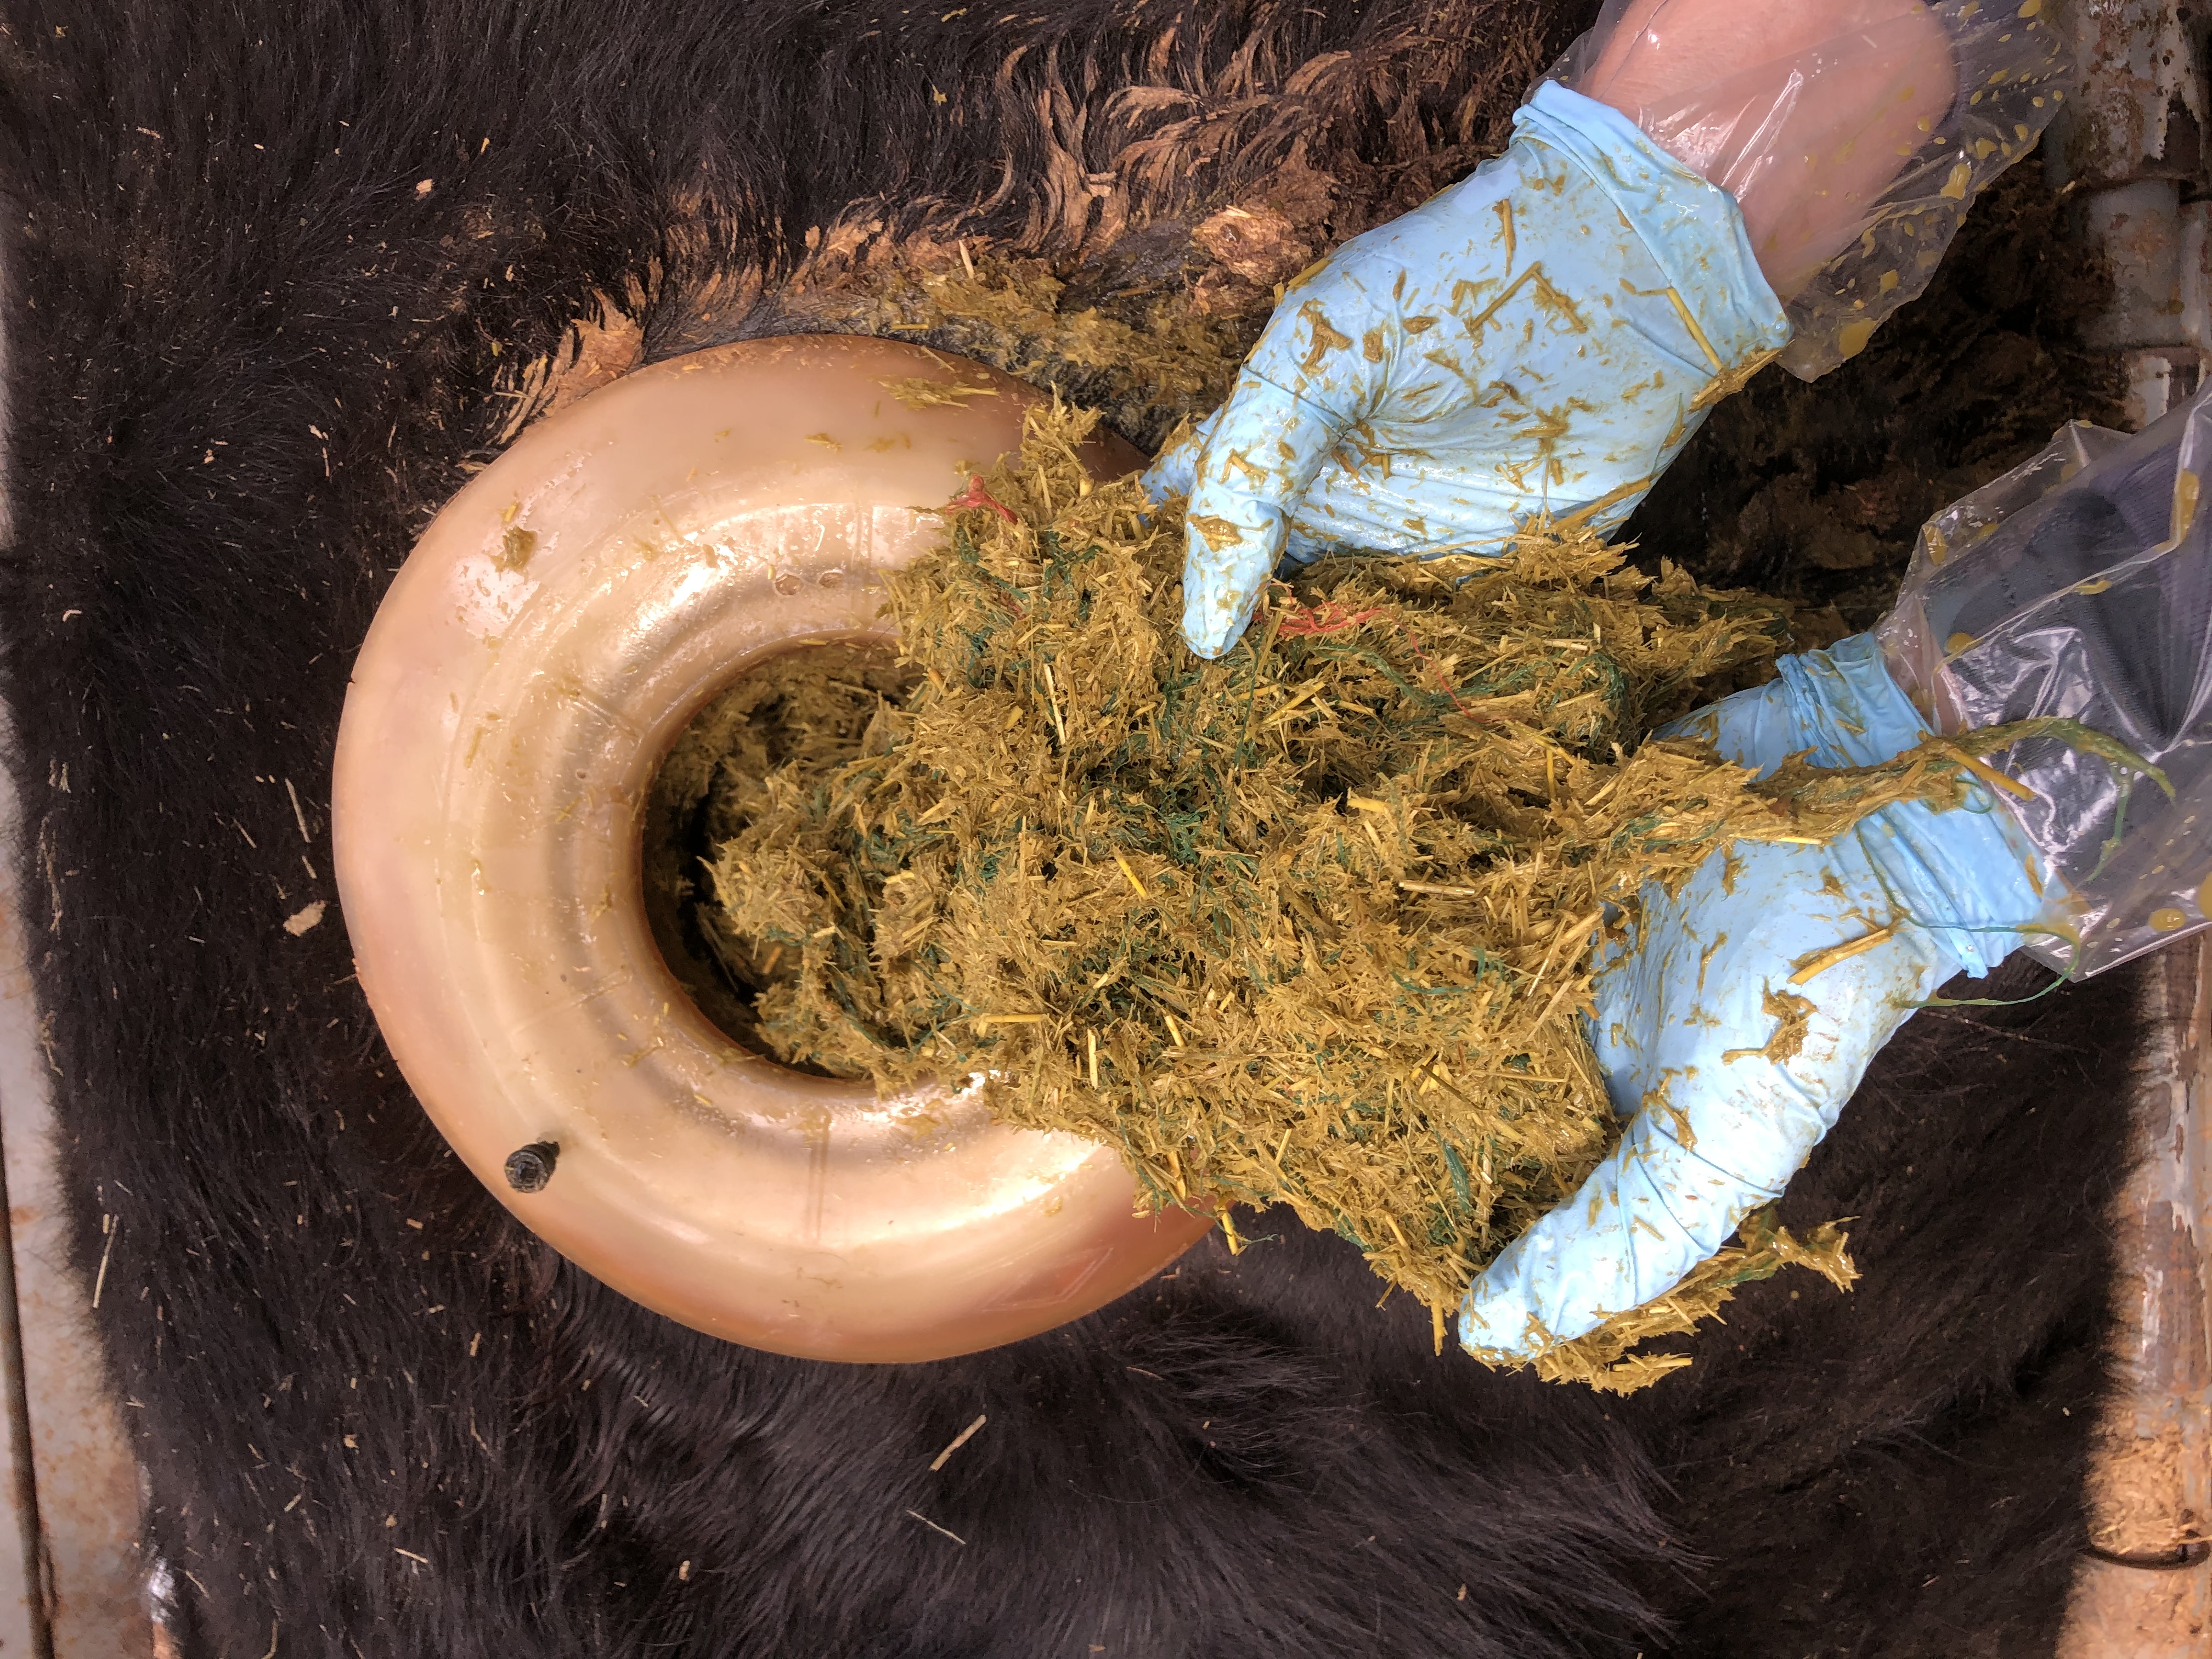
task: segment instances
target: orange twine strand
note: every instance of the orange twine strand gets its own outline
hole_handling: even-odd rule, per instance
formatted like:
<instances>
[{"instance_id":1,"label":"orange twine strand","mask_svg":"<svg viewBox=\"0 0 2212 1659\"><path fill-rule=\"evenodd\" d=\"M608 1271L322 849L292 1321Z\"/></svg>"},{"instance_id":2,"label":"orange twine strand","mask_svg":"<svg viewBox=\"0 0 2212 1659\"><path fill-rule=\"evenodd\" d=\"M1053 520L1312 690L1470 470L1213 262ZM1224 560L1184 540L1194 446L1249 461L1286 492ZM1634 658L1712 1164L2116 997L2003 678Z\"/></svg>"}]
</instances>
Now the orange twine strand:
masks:
<instances>
[{"instance_id":1,"label":"orange twine strand","mask_svg":"<svg viewBox=\"0 0 2212 1659\"><path fill-rule=\"evenodd\" d=\"M989 494L980 476L971 475L968 490L946 503L949 508L988 508L998 514L1006 523L1018 523L1017 514Z\"/></svg>"},{"instance_id":2,"label":"orange twine strand","mask_svg":"<svg viewBox=\"0 0 2212 1659\"><path fill-rule=\"evenodd\" d=\"M1434 674L1437 684L1458 712L1468 718L1488 725L1488 720L1469 708L1459 697L1455 689L1428 658L1407 623L1384 606L1349 613L1332 600L1311 608L1296 600L1288 585L1277 581L1270 585L1281 590L1286 599L1285 610L1275 629L1279 636L1316 636L1338 633L1378 620L1388 620L1404 637L1418 660Z\"/></svg>"}]
</instances>

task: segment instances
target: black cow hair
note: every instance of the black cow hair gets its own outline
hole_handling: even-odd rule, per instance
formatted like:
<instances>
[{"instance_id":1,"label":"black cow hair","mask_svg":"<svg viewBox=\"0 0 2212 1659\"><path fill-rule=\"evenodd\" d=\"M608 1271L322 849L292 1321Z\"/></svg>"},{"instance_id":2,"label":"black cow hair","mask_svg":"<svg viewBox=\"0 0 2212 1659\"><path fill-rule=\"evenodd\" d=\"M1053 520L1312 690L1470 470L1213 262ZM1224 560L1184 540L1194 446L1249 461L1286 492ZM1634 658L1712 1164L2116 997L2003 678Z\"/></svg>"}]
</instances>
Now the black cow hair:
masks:
<instances>
[{"instance_id":1,"label":"black cow hair","mask_svg":"<svg viewBox=\"0 0 2212 1659\"><path fill-rule=\"evenodd\" d=\"M519 363L546 359L610 301L635 319L647 356L792 325L809 274L954 242L1150 282L1201 216L1249 201L1321 246L1413 202L1497 146L1514 100L1587 9L1517 0L1057 0L1051 5L681 0L6 0L0 11L8 531L0 600L24 891L79 1270L106 1259L97 1333L146 1480L145 1534L162 1618L181 1656L694 1656L700 1659L1680 1656L2008 1655L2051 1651L2077 1547L2113 1267L2107 1212L2129 1145L2116 1077L2136 1034L2128 972L2009 1012L1930 1011L1895 1042L1785 1202L1793 1225L1850 1215L1864 1281L1847 1297L1802 1273L1747 1285L1687 1371L1624 1401L1432 1354L1425 1316L1381 1288L1350 1247L1267 1214L1235 1257L1216 1238L1101 1314L1010 1348L927 1366L848 1369L747 1352L674 1327L578 1273L516 1225L451 1156L398 1079L354 980L341 916L295 935L283 922L332 893L326 804L333 738L351 657L413 536L513 424ZM931 1458L980 1413L988 1425L935 1473Z\"/></svg>"}]
</instances>

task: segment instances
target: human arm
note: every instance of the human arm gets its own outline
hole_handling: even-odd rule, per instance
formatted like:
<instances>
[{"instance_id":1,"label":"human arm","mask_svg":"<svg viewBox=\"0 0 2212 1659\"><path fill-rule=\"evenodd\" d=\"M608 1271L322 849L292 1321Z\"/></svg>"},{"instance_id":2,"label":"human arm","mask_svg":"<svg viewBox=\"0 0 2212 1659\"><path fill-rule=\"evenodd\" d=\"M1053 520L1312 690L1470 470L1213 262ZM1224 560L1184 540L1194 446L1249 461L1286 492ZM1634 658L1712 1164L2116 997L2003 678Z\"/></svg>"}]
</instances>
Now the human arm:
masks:
<instances>
[{"instance_id":1,"label":"human arm","mask_svg":"<svg viewBox=\"0 0 2212 1659\"><path fill-rule=\"evenodd\" d=\"M1540 1219L1482 1273L1462 1310L1462 1341L1486 1359L1524 1359L1665 1292L1724 1243L1745 1215L1775 1198L1837 1118L1875 1051L1954 973L1980 975L2022 946L2071 974L2093 973L2207 925L2212 884L2212 535L2197 520L2197 479L2212 461L2212 405L2197 404L2136 438L2069 428L2045 453L1929 522L1898 607L1874 634L1784 662L1775 683L1717 703L1678 728L1761 770L1800 750L1825 766L1876 762L1936 733L1972 750L1990 726L2053 716L2080 723L2075 733L2020 741L1989 756L1990 787L1966 811L1887 806L1830 847L1745 842L1708 862L1677 895L1646 890L1623 942L1605 949L1596 979L1591 1039L1617 1109L1632 1116L1620 1144L1574 1197Z\"/></svg>"},{"instance_id":2,"label":"human arm","mask_svg":"<svg viewBox=\"0 0 2212 1659\"><path fill-rule=\"evenodd\" d=\"M1580 518L1602 532L1618 526L1717 401L1778 351L1802 372L1817 372L1862 347L1878 318L1918 291L1974 189L2021 152L2056 106L2057 41L2033 17L1998 28L1961 3L1923 9L1916 0L1852 0L1851 27L1824 37L1837 11L1811 0L1750 8L1739 0L1614 3L1519 112L1507 152L1414 212L1355 239L1289 287L1224 406L1159 459L1146 481L1155 495L1189 497L1185 635L1200 655L1218 656L1239 636L1275 563L1334 550L1408 554L1501 550L1532 517ZM1957 100L1954 64L1995 60L2001 86ZM1856 237L1808 279L1807 261Z\"/></svg>"}]
</instances>

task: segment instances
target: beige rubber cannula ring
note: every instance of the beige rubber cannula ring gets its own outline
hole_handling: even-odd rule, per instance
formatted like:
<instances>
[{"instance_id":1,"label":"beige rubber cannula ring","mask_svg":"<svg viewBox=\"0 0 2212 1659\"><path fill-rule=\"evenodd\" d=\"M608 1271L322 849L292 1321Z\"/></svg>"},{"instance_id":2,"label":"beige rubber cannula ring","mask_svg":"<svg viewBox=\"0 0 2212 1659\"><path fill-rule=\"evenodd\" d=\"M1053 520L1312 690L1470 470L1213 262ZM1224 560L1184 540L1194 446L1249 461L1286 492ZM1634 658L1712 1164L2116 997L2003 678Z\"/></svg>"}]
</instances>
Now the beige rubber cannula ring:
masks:
<instances>
[{"instance_id":1,"label":"beige rubber cannula ring","mask_svg":"<svg viewBox=\"0 0 2212 1659\"><path fill-rule=\"evenodd\" d=\"M338 888L362 986L402 1073L454 1150L518 1217L563 1255L628 1296L702 1331L787 1355L864 1361L932 1359L1015 1340L1091 1310L1149 1277L1206 1231L1210 1217L1133 1215L1133 1182L1114 1151L1083 1139L994 1126L972 1095L878 1097L872 1086L805 1075L744 1050L684 996L653 942L641 887L642 808L660 758L696 711L751 664L808 639L886 634L879 576L936 541L963 471L1014 447L1034 391L981 365L883 340L804 336L704 350L635 373L533 426L439 514L392 585L356 663L338 739L332 817ZM890 384L915 379L989 387L988 394L913 410ZM1115 440L1092 457L1102 477L1125 471L1139 458Z\"/></svg>"}]
</instances>

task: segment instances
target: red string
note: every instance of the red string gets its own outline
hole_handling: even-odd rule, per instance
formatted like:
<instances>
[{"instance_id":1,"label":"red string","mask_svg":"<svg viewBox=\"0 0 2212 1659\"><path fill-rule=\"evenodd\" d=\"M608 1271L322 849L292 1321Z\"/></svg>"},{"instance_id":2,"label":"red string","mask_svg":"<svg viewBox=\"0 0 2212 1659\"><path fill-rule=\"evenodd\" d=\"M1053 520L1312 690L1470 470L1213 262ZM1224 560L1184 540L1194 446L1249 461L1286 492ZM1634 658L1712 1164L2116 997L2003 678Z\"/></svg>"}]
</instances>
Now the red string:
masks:
<instances>
[{"instance_id":1,"label":"red string","mask_svg":"<svg viewBox=\"0 0 2212 1659\"><path fill-rule=\"evenodd\" d=\"M965 493L952 499L947 505L953 508L974 508L987 507L995 512L1008 524L1018 523L1017 514L990 495L980 476L971 475L969 489Z\"/></svg>"},{"instance_id":2,"label":"red string","mask_svg":"<svg viewBox=\"0 0 2212 1659\"><path fill-rule=\"evenodd\" d=\"M1307 606L1289 597L1292 591L1285 584L1276 582L1270 585L1280 589L1289 601L1275 630L1279 635L1316 636L1338 633L1373 621L1386 619L1402 635L1423 666L1434 672L1437 684L1462 715L1488 724L1492 722L1468 708L1458 696L1455 690L1423 651L1417 638L1402 617L1393 616L1389 608L1374 608L1357 612L1347 612L1332 600L1316 608Z\"/></svg>"},{"instance_id":3,"label":"red string","mask_svg":"<svg viewBox=\"0 0 2212 1659\"><path fill-rule=\"evenodd\" d=\"M1385 616L1388 612L1379 608L1348 614L1333 601L1316 609L1293 605L1277 628L1281 635L1304 636L1334 634Z\"/></svg>"}]
</instances>

